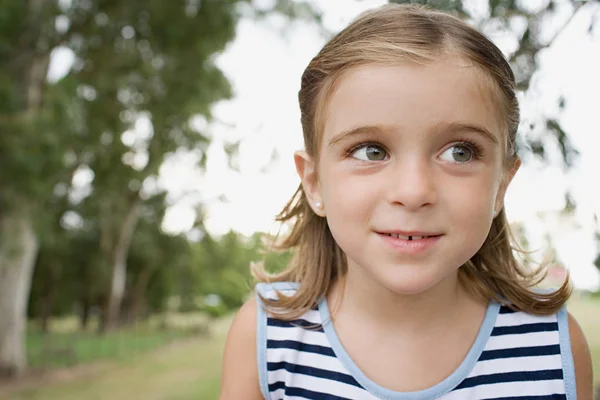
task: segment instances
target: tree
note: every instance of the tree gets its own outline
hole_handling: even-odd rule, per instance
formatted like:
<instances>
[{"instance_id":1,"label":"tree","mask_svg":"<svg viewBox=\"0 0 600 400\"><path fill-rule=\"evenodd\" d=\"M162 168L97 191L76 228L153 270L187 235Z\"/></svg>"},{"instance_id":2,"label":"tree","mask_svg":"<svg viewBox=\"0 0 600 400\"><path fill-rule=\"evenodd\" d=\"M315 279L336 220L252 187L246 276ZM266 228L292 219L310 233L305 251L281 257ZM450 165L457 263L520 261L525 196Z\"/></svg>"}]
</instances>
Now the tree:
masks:
<instances>
[{"instance_id":1,"label":"tree","mask_svg":"<svg viewBox=\"0 0 600 400\"><path fill-rule=\"evenodd\" d=\"M232 231L219 238L213 238L207 234L204 240L192 246L191 261L187 268L182 270L184 279L180 290L183 295L182 303L184 308L195 308L195 299L199 296L216 296L222 304L223 311L228 311L239 308L245 301L251 288L252 279L249 267L251 262L258 262L262 260L267 268L272 271L281 270L289 261L291 257L291 252L272 252L264 243L266 235L257 233L250 237L245 237Z\"/></svg>"},{"instance_id":2,"label":"tree","mask_svg":"<svg viewBox=\"0 0 600 400\"><path fill-rule=\"evenodd\" d=\"M213 55L221 50L234 36L237 16L234 6L237 0L204 2L195 9L163 2L130 2L125 6L104 7L98 3L93 15L102 15L102 23L90 24L81 33L87 38L96 38L96 46L87 43L79 48L77 55L84 65L80 70L73 71L67 78L75 81L77 87L90 93L87 99L82 99L78 109L87 122L85 133L93 149L93 157L85 163L93 174L94 195L83 201L89 201L98 220L101 262L111 271L111 279L107 288L103 327L108 330L117 328L120 308L126 284L126 260L144 198L142 187L145 180L156 176L165 156L181 147L197 151L202 157L208 142L207 138L190 126L189 121L193 115L202 115L210 120L210 104L230 96L229 83L215 65ZM143 114L151 126L145 138L124 139L124 132L131 134L135 124Z\"/></svg>"},{"instance_id":3,"label":"tree","mask_svg":"<svg viewBox=\"0 0 600 400\"><path fill-rule=\"evenodd\" d=\"M143 191L144 185L156 175L165 156L179 148L197 151L202 158L209 139L204 132L197 132L189 122L191 116L202 115L210 121L210 105L231 95L228 81L214 63L214 57L233 38L237 21L243 11L255 10L249 0L163 1L72 0L67 2L38 0L18 1L0 0L0 323L0 375L14 375L25 368L23 337L32 274L44 225L56 223L42 217L44 208L57 197L68 196L72 208L85 200L87 209L94 210L98 229L99 267L109 271L104 318L106 328L115 327L124 293L128 254L144 201L155 193ZM59 47L69 48L75 60L69 74L58 83L49 84L46 80L51 53ZM92 176L92 192L72 200L74 175L83 171ZM142 115L151 122L150 133L142 140L127 141L122 134L132 131ZM294 11L306 9L286 0L278 0L270 9L260 9L254 14L261 15L275 11L293 15ZM39 265L50 265L44 258Z\"/></svg>"},{"instance_id":4,"label":"tree","mask_svg":"<svg viewBox=\"0 0 600 400\"><path fill-rule=\"evenodd\" d=\"M150 201L146 201L140 215L140 222L133 241L128 259L127 282L121 320L130 323L135 322L148 312L161 311L165 308L168 297L175 294L176 286L176 280L182 269L195 267L191 258L191 244L183 234L175 235L166 235L160 228L165 209L164 196L157 196Z\"/></svg>"},{"instance_id":5,"label":"tree","mask_svg":"<svg viewBox=\"0 0 600 400\"><path fill-rule=\"evenodd\" d=\"M0 376L13 375L25 367L23 336L25 329L25 317L33 267L39 246L34 216L41 206L39 196L52 191L51 183L61 169L56 148L57 138L50 133L46 136L39 134L49 117L43 110L44 87L52 43L53 19L47 18L54 14L54 6L48 2L32 0L25 2L3 1L0 5L0 171L0 272Z\"/></svg>"}]
</instances>

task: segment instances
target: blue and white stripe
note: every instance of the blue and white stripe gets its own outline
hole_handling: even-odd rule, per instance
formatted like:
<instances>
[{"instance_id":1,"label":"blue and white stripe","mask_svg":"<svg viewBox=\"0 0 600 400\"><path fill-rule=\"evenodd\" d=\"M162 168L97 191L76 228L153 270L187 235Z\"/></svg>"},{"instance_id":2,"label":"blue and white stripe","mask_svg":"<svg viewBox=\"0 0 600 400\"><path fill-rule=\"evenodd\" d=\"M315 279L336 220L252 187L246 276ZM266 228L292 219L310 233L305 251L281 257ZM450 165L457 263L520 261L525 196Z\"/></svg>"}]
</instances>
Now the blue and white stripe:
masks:
<instances>
[{"instance_id":1,"label":"blue and white stripe","mask_svg":"<svg viewBox=\"0 0 600 400\"><path fill-rule=\"evenodd\" d=\"M286 399L369 400L373 399L408 400L440 399L445 400L493 399L530 400L575 400L575 389L573 363L568 334L567 315L564 309L554 316L536 316L511 310L496 303L491 303L479 333L473 346L464 361L452 375L433 387L422 391L404 393L392 391L378 385L365 376L353 362L339 341L331 323L327 303L323 299L317 309L309 311L296 320L288 322L269 317L263 309L259 309L257 337L259 377L264 399ZM257 289L264 297L275 299L277 290L286 294L292 293L298 286L290 283L280 283L272 285L258 284Z\"/></svg>"}]
</instances>

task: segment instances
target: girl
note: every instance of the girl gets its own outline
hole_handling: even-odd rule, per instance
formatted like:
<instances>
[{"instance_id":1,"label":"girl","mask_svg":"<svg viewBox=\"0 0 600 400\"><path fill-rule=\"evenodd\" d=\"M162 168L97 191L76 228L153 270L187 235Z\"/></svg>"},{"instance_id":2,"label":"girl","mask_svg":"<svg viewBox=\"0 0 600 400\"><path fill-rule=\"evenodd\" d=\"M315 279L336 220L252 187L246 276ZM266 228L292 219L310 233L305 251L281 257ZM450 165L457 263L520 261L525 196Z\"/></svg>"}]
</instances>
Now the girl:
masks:
<instances>
[{"instance_id":1,"label":"girl","mask_svg":"<svg viewBox=\"0 0 600 400\"><path fill-rule=\"evenodd\" d=\"M285 272L272 276L256 267L257 297L245 303L232 324L225 349L221 399L570 399L592 400L590 354L580 328L563 308L571 290L568 281L555 292L541 293L532 289L541 277L519 266L513 255L503 204L506 188L521 164L514 148L519 116L513 73L499 49L473 28L449 15L412 6L388 5L362 15L329 42L305 69L299 94L305 150L295 153L295 162L302 184L278 218L292 227L281 247L297 249L295 258Z\"/></svg>"}]
</instances>

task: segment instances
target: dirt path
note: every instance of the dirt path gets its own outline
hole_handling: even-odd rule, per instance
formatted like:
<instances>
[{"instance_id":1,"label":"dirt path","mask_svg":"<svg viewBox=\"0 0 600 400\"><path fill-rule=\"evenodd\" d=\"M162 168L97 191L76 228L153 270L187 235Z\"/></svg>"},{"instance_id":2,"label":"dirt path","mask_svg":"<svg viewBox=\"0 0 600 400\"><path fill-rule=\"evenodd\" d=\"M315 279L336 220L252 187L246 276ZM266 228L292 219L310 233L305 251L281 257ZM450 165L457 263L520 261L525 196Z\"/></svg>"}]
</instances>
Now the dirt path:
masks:
<instances>
[{"instance_id":1,"label":"dirt path","mask_svg":"<svg viewBox=\"0 0 600 400\"><path fill-rule=\"evenodd\" d=\"M99 374L111 368L115 364L111 362L96 362L96 363L81 365L69 368L45 371L30 371L24 376L14 381L7 381L9 382L0 381L0 399L9 399L10 395L20 391L36 388L45 385L49 385L67 383L78 379L82 379Z\"/></svg>"}]
</instances>

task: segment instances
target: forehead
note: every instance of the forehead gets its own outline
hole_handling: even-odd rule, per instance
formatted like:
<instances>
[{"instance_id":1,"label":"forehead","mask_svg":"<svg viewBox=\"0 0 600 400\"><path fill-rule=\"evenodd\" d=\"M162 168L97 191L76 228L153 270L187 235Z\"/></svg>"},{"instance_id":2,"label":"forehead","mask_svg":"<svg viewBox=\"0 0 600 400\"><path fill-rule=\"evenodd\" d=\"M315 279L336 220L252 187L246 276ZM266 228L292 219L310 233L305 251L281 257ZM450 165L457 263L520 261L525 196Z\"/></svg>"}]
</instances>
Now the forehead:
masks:
<instances>
[{"instance_id":1,"label":"forehead","mask_svg":"<svg viewBox=\"0 0 600 400\"><path fill-rule=\"evenodd\" d=\"M428 65L409 63L390 65L380 65L370 64L352 68L344 73L339 79L325 106L322 143L341 131L367 125L381 125L392 126L415 133L440 124L457 122L479 125L484 127L493 133L502 141L502 113L495 100L496 95L492 84L479 69L468 62L457 58L450 58L437 61Z\"/></svg>"}]
</instances>

